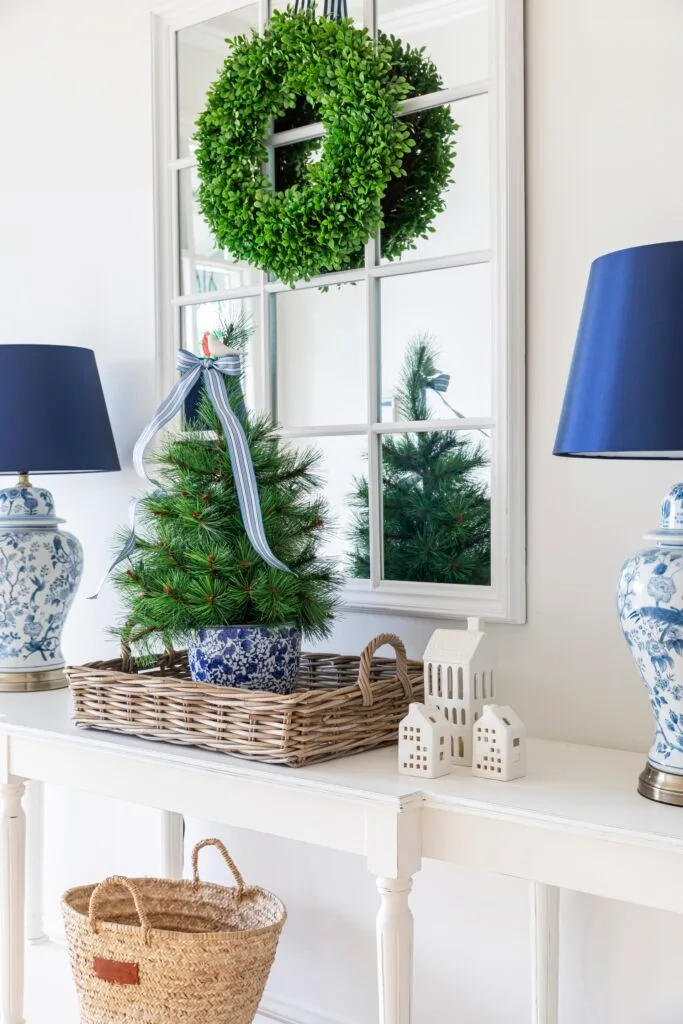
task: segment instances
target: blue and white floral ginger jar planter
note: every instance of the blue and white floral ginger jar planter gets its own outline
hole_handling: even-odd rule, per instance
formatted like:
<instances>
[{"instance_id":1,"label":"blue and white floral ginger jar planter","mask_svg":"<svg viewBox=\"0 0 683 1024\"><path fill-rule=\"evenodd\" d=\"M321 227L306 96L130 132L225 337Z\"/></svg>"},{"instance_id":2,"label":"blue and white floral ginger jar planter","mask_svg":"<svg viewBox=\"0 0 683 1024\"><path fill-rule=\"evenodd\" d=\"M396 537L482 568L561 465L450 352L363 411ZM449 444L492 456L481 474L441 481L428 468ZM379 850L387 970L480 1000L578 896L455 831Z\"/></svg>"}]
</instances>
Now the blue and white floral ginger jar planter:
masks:
<instances>
[{"instance_id":1,"label":"blue and white floral ginger jar planter","mask_svg":"<svg viewBox=\"0 0 683 1024\"><path fill-rule=\"evenodd\" d=\"M188 646L188 660L192 677L195 681L226 687L240 687L282 694L290 694L295 686L299 667L301 647L301 632L296 626L272 627L253 625L201 628Z\"/></svg>"},{"instance_id":2,"label":"blue and white floral ginger jar planter","mask_svg":"<svg viewBox=\"0 0 683 1024\"><path fill-rule=\"evenodd\" d=\"M83 561L82 546L73 535L58 528L63 521L56 516L51 492L41 488L19 485L0 490L0 690L50 689L66 685L61 640L62 629L82 575Z\"/></svg>"}]
</instances>

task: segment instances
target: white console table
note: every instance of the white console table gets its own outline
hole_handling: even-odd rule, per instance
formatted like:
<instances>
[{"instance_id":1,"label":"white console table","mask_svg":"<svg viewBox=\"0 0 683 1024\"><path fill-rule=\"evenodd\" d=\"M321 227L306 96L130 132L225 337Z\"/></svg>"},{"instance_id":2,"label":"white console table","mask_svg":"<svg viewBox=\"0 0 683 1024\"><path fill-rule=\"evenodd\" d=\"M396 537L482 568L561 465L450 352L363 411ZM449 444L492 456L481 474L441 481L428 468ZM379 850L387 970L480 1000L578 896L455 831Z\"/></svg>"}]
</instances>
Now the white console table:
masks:
<instances>
[{"instance_id":1,"label":"white console table","mask_svg":"<svg viewBox=\"0 0 683 1024\"><path fill-rule=\"evenodd\" d=\"M530 881L530 930L532 945L532 1024L557 1024L558 904L561 887L683 913L683 810L656 805L636 795L635 786L644 755L541 741L530 741L527 778L509 783L475 779L463 768L440 780L419 780L397 774L394 747L299 770L256 764L195 749L151 743L101 732L77 730L70 722L70 693L0 695L0 1024L23 1024L26 865L31 901L28 917L30 932L39 932L41 833L39 788L30 787L28 856L23 803L26 782L51 783L164 810L165 871L170 875L182 872L182 814L347 851L365 857L380 892L377 931L380 1024L411 1024L412 919L408 901L413 877L424 857L470 866Z\"/></svg>"}]
</instances>

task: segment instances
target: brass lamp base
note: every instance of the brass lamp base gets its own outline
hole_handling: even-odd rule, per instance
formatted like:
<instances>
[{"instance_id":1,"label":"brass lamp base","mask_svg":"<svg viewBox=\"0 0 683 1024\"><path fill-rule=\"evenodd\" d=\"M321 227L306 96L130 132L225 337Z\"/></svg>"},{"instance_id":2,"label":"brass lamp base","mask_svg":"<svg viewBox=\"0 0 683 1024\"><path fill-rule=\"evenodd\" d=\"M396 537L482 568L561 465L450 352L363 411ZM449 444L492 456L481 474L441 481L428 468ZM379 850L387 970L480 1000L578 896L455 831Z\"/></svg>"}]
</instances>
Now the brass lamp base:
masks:
<instances>
[{"instance_id":1,"label":"brass lamp base","mask_svg":"<svg viewBox=\"0 0 683 1024\"><path fill-rule=\"evenodd\" d=\"M674 774L662 771L654 767L648 762L639 778L638 787L638 792L645 797L654 801L677 806L683 806L683 775Z\"/></svg>"},{"instance_id":2,"label":"brass lamp base","mask_svg":"<svg viewBox=\"0 0 683 1024\"><path fill-rule=\"evenodd\" d=\"M68 687L68 680L65 674L61 669L45 671L7 672L0 672L0 692L23 692L52 690Z\"/></svg>"}]
</instances>

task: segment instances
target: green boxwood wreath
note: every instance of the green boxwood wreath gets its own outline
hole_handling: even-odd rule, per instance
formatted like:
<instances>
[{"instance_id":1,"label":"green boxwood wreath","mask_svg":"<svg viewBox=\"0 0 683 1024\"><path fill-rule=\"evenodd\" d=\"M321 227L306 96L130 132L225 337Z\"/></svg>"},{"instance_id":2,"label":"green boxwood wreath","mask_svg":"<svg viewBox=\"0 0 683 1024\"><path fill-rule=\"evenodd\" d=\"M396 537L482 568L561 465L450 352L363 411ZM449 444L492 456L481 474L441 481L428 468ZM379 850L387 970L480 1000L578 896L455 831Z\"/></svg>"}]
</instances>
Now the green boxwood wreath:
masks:
<instances>
[{"instance_id":1,"label":"green boxwood wreath","mask_svg":"<svg viewBox=\"0 0 683 1024\"><path fill-rule=\"evenodd\" d=\"M397 117L398 104L410 93L409 82L392 72L391 47L382 42L375 47L366 30L355 28L350 20L316 19L311 12L275 12L263 34L231 40L231 51L218 78L209 91L206 108L197 120L198 202L219 246L227 248L235 257L271 272L288 284L345 266L349 259L381 226L381 201L392 178L403 174L402 161L414 146L409 126ZM273 189L263 169L268 157L264 142L271 122L295 107L301 96L317 111L326 131L320 159L307 167L305 181L278 192Z\"/></svg>"},{"instance_id":2,"label":"green boxwood wreath","mask_svg":"<svg viewBox=\"0 0 683 1024\"><path fill-rule=\"evenodd\" d=\"M416 248L418 239L427 238L432 231L435 217L445 209L444 194L450 182L455 159L455 134L459 127L452 116L449 107L441 106L406 115L403 119L408 125L415 145L403 158L401 175L392 177L381 201L382 216L381 249L383 258L394 260L407 250ZM379 32L379 41L391 51L391 76L405 78L410 84L409 97L437 92L443 88L443 81L434 62L426 55L423 48L417 48ZM303 183L310 161L315 159L321 146L321 139L275 149L275 188L280 191ZM298 97L296 106L275 123L275 131L282 131L319 121L317 113L303 97ZM345 261L341 270L364 265L362 246Z\"/></svg>"}]
</instances>

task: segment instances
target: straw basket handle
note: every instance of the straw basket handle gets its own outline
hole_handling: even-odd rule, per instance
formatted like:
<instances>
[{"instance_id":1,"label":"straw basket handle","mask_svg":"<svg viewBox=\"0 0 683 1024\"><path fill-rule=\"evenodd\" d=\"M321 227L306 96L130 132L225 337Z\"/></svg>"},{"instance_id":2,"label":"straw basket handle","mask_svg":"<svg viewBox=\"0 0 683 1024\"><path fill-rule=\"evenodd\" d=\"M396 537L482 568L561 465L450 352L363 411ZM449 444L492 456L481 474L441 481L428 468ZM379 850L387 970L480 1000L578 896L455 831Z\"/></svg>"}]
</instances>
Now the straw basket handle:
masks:
<instances>
[{"instance_id":1,"label":"straw basket handle","mask_svg":"<svg viewBox=\"0 0 683 1024\"><path fill-rule=\"evenodd\" d=\"M209 846L214 846L218 849L231 872L236 883L238 900L241 899L245 891L245 883L242 875L221 840L217 838L207 838L197 843L194 848L192 854L193 879L196 884L200 881L199 872L199 853L202 848Z\"/></svg>"},{"instance_id":2,"label":"straw basket handle","mask_svg":"<svg viewBox=\"0 0 683 1024\"><path fill-rule=\"evenodd\" d=\"M149 939L150 927L149 920L142 904L141 896L136 886L130 879L120 876L111 876L97 885L90 896L88 919L91 931L97 935L98 923L96 908L98 900L107 889L117 886L127 889L132 897L139 918L143 940L147 943Z\"/></svg>"},{"instance_id":3,"label":"straw basket handle","mask_svg":"<svg viewBox=\"0 0 683 1024\"><path fill-rule=\"evenodd\" d=\"M402 686L405 696L410 699L412 695L412 688L408 673L407 657L404 644L397 635L388 633L381 633L372 640L363 651L360 657L358 683L363 699L363 706L368 707L373 704L373 695L370 677L371 664L373 656L378 649L385 645L389 645L394 648L396 655L396 665L397 677Z\"/></svg>"}]
</instances>

